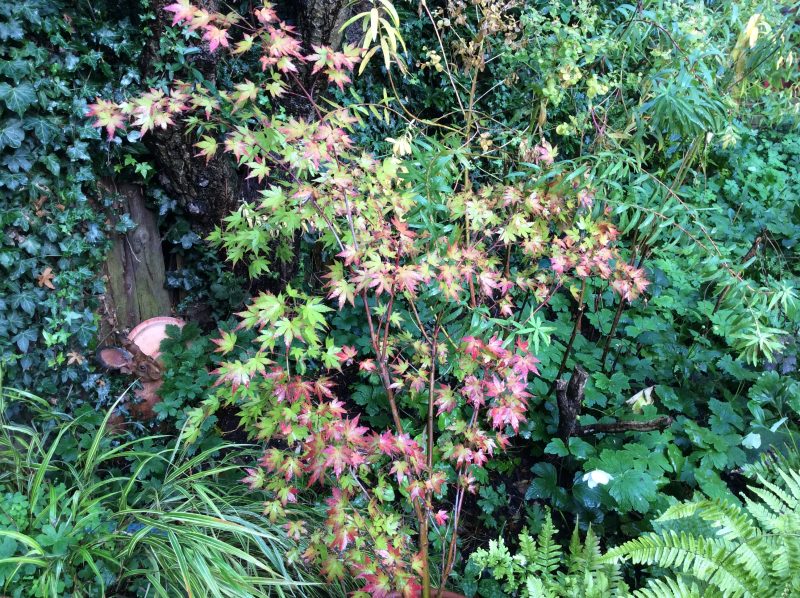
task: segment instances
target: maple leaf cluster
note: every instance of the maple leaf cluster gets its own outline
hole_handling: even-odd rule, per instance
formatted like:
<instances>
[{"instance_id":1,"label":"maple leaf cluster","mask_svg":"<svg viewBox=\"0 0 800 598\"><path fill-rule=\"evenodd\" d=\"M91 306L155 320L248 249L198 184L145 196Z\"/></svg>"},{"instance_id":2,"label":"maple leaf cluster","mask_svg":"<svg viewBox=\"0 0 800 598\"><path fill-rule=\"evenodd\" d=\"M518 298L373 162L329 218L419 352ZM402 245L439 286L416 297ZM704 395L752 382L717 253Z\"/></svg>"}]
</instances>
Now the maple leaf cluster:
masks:
<instances>
[{"instance_id":1,"label":"maple leaf cluster","mask_svg":"<svg viewBox=\"0 0 800 598\"><path fill-rule=\"evenodd\" d=\"M521 339L508 349L498 336L484 340L469 336L449 349L456 359L464 360L468 375L440 376L439 381L422 382L419 377L405 378L402 371L412 367L398 346L390 374L394 391L415 402L428 391L449 423L433 445L435 454L443 454L443 461L431 460L425 432L416 435L396 429L375 430L361 423L361 418L337 391L329 376L316 374L310 377L289 371L281 354L298 344L310 352L323 345L316 332L324 328L326 308L315 299L288 287L285 295L262 294L239 315L242 329L259 329L256 354L246 361L223 361L215 373L235 393L259 397L259 408L253 414L253 426L269 445L256 467L250 468L244 481L253 489L264 489L272 498L265 503L265 513L272 521L282 521L288 535L304 539L309 522L293 519L291 508L307 486L328 487L326 526L312 531L309 544L299 557L316 564L331 580L347 575L363 580L363 595L387 596L396 591L405 596L418 596L421 558L405 513L395 511L385 494L391 486L409 502L416 514L446 536L457 523L464 494L478 491L474 468L482 468L508 445L508 432L515 433L526 415L528 377L537 374L537 361ZM373 363L359 369L371 377L382 354L361 360L354 347L328 347L334 369L350 362ZM223 357L233 352L238 341L236 333L226 331L215 343ZM424 346L410 343L407 350L425 354ZM449 351L443 344L436 350L447 357ZM443 465L452 460L452 471ZM470 412L467 419L458 414Z\"/></svg>"},{"instance_id":2,"label":"maple leaf cluster","mask_svg":"<svg viewBox=\"0 0 800 598\"><path fill-rule=\"evenodd\" d=\"M235 55L257 48L260 52L259 60L263 71L270 71L273 77L258 85L246 79L231 92L219 91L219 97L223 102L231 101L235 110L247 102L256 103L264 95L274 98L284 95L289 86L282 76L299 73L301 63L313 63L311 74L322 72L330 83L342 89L351 81L348 73L361 61L362 49L346 43L340 52L324 46L313 46L313 53L304 56L302 46L293 26L280 21L272 4L266 3L254 10L257 25L253 27L236 12L227 13L211 12L195 6L188 0L179 0L163 9L173 14L173 26L180 25L199 33L212 53L223 47ZM113 138L117 130L130 125L138 127L142 135L157 127L162 128L174 124L174 116L190 109L201 109L207 119L221 106L220 101L201 85L192 86L176 81L168 95L162 90L152 89L141 96L118 103L98 98L96 102L88 106L87 115L95 117L94 126L105 128L109 138ZM212 144L210 137L199 144L202 156L210 157L216 149L216 143ZM235 139L226 141L226 147L241 157L242 134ZM315 142L326 138L324 130ZM237 32L241 32L239 41L234 42Z\"/></svg>"},{"instance_id":3,"label":"maple leaf cluster","mask_svg":"<svg viewBox=\"0 0 800 598\"><path fill-rule=\"evenodd\" d=\"M205 118L197 155L209 160L222 148L261 183L267 177L280 182L261 191L261 203L245 205L227 220L232 228L215 233L222 244L234 243L244 227L248 246L258 245L251 239L291 238L299 232L316 235L332 258L325 276L327 301L362 310L370 348L336 347L329 335L325 299L288 288L281 294L262 293L241 313L239 329L255 331L254 344L243 357L226 359L215 371L218 386L241 406L242 424L269 446L243 482L269 493L264 514L283 523L289 536L310 541L298 557L317 564L330 580L348 575L363 580L362 596L419 595L419 578L429 570L421 548L431 530L454 552L464 496L478 491L477 472L506 447L526 420L530 377L537 375L537 360L524 340L499 332L484 340L447 326L467 314L513 319L531 296L541 309L559 289L576 280L612 290L629 302L647 290L646 274L621 254L616 227L602 214L602 198L588 179L560 174L514 185L459 186L444 198L442 234L432 233L419 216L419 192L403 177L404 163L394 156L381 160L359 150L348 132L357 120L354 110L336 107L307 121L263 109L271 99L283 95L302 66L343 89L362 52L346 44L341 51L316 46L306 55L292 27L280 22L271 3L254 10L255 25L237 15L210 12L180 0L165 8L174 15L173 23L199 33L212 52L223 47L235 55L256 49L265 74L258 84L248 79L218 93L177 81L168 92L156 89L120 103L99 100L88 108L96 126L104 128L111 139L124 126L136 126L142 134L174 125L179 117L193 126ZM335 388L329 371L355 366L362 377L382 391L393 422L389 429L372 430L341 388ZM318 529L292 517L292 506L309 486L326 488L326 526ZM530 157L543 170L556 167L557 150L542 138ZM232 353L239 342L236 332L225 332L215 343L223 357ZM428 409L427 428L414 420ZM451 557L441 575L447 579Z\"/></svg>"},{"instance_id":4,"label":"maple leaf cluster","mask_svg":"<svg viewBox=\"0 0 800 598\"><path fill-rule=\"evenodd\" d=\"M447 414L457 406L473 410L469 422L456 419L447 435L441 436L439 448L448 460L455 462L456 479L449 480L445 469L428 467L426 450L417 438L390 429L377 432L360 423L358 415L351 417L343 401L337 398L329 377L307 379L299 375L290 375L281 367L259 368L258 376L268 387L273 403L265 419L280 418L266 440L280 439L285 448L268 447L256 468L249 469L245 482L252 488L264 488L274 497L264 509L273 521L291 519L287 506L297 501L303 486L326 485L331 488L325 529L314 531L302 558L316 563L331 580L349 574L364 581L362 591L371 596L387 596L394 591L406 596L418 596L419 559L402 516L387 508L382 492L391 482L426 519L441 527L447 526L452 508L438 508L447 502L447 483L453 481L456 494L475 493L478 487L472 468L483 468L489 459L508 445L505 429L517 430L526 413L528 376L537 373L535 359L524 342L518 341L513 349L506 349L496 336L485 342L469 336L459 344L458 352L473 363L474 371L456 391L440 385L437 401ZM290 520L284 525L288 533L299 537L307 522ZM362 496L371 515L367 521L362 511L352 503ZM338 352L345 360L356 356L351 347Z\"/></svg>"}]
</instances>

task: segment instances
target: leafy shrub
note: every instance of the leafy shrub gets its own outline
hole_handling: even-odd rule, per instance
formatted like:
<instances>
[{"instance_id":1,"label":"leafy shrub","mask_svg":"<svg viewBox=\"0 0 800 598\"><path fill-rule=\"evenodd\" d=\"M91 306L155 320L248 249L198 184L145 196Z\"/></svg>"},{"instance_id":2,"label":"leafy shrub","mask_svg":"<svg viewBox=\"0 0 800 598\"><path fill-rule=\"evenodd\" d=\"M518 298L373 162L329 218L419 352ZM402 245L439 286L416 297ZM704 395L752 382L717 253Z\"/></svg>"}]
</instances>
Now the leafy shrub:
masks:
<instances>
[{"instance_id":1,"label":"leafy shrub","mask_svg":"<svg viewBox=\"0 0 800 598\"><path fill-rule=\"evenodd\" d=\"M650 8L604 4L607 13L586 3L542 2L504 10L499 2L448 3L447 12L420 4L436 38L410 82L438 86L437 93L422 93L444 117L433 120L409 112L403 97L343 100L352 69L382 48L386 81L394 87L392 60L398 61L397 17L387 1L363 15L363 52L356 47L304 49L269 4L248 15L209 13L183 0L167 7L188 33L236 56L257 54L261 70L213 86L203 81L178 81L121 102L101 98L89 110L112 143L126 126L145 134L181 120L197 133L198 155L208 160L225 150L256 180L269 179L258 200L243 203L209 238L236 264L243 262L252 278L266 275L290 247L307 254L305 278L274 293L261 293L240 315L240 327L216 340L223 358L215 371L221 388L188 414L188 438L195 439L222 402L238 404L244 429L271 444L246 481L271 493L267 511L278 522L297 499L300 481L325 486L329 518L304 557L320 564L329 579L360 576L371 593L428 591L434 564L445 584L456 561L465 498L514 466L496 457L515 434L534 475L525 495L632 536L648 528L651 516L699 487L719 495L728 492L718 473L741 465L790 419L792 381L756 368L783 355L797 326L793 269L782 279L775 259L751 276L739 229L720 232L731 206L720 206L707 227L706 166L719 166L744 128L737 120L755 100L786 102L791 95L764 91L761 79L782 70L767 58L790 47L776 8L747 17L725 5L655 4ZM559 416L550 399L555 382L578 364L591 372L580 423L597 428L612 419L641 420L671 410L677 425L630 438L606 432L556 438ZM317 102L292 74L301 68L339 88L341 104ZM384 126L355 128L375 116L389 124L393 156L380 160L362 151ZM307 97L317 120L304 120L280 108L280 97L291 93ZM506 485L483 491L481 507L494 514ZM590 488L581 472L604 471L608 485ZM767 387L787 397L782 402L757 399ZM291 535L304 536L304 521L288 521ZM338 315L321 298L320 280ZM515 95L512 75L526 77Z\"/></svg>"},{"instance_id":2,"label":"leafy shrub","mask_svg":"<svg viewBox=\"0 0 800 598\"><path fill-rule=\"evenodd\" d=\"M24 424L3 419L0 442L0 585L13 597L44 596L156 595L165 597L182 595L221 596L313 595L317 591L305 572L286 563L286 553L296 545L262 516L260 498L237 483L242 474L231 457L246 454L246 447L235 445L219 447L228 457L211 448L189 458L175 447L159 446L160 437L145 437L122 443L106 434L108 416L99 423L89 408L75 419L52 413L52 407L45 401L26 393L3 388L0 392L0 414L16 411L31 423Z\"/></svg>"},{"instance_id":3,"label":"leafy shrub","mask_svg":"<svg viewBox=\"0 0 800 598\"><path fill-rule=\"evenodd\" d=\"M530 384L536 397L552 397L553 381L578 364L589 371L582 424L671 413L677 422L665 432L556 439L558 413L543 399L520 428L533 479L525 495L593 522L598 531L636 535L675 498L686 499L696 487L717 497L728 493L724 475L773 445L781 446L795 427L796 337L798 331L796 242L797 202L797 103L793 92L777 84L782 78L794 80L792 46L798 38L798 25L777 6L753 2L705 4L541 1L511 4L483 0L422 5L397 1L408 46L419 67L401 82L373 69L354 82L352 107L365 118L387 108L358 132L360 142L426 166L429 187L458 187L436 167L454 154L467 186L504 176L525 178L530 162L540 159L543 138L548 140L558 167L585 171L592 184L595 213L609 210L622 254L647 272L646 300L627 303L590 279L583 294L579 282L565 277L563 288L529 319L522 335L542 341L536 352L541 375ZM373 388L359 384L354 396L376 418L387 417ZM615 476L607 487L591 489L581 482L582 474L597 468ZM339 316L333 327L364 336L351 320ZM386 100L383 86L401 88L397 101ZM647 398L633 407L627 401L647 390ZM461 145L471 148L468 157L453 149ZM516 307L528 302L511 293Z\"/></svg>"}]
</instances>

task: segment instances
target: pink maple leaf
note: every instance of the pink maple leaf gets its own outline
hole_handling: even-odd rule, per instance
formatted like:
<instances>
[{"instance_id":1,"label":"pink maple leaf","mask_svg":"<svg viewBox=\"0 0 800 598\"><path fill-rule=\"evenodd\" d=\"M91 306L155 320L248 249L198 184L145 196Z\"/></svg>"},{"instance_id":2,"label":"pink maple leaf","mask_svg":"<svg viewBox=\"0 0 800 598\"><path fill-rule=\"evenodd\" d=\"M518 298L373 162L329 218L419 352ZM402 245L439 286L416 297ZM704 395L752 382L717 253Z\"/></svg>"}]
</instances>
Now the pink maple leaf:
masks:
<instances>
[{"instance_id":1,"label":"pink maple leaf","mask_svg":"<svg viewBox=\"0 0 800 598\"><path fill-rule=\"evenodd\" d=\"M208 25L202 38L202 39L209 42L209 49L213 52L220 46L229 47L229 43L227 35L227 30L218 28L212 25Z\"/></svg>"},{"instance_id":2,"label":"pink maple leaf","mask_svg":"<svg viewBox=\"0 0 800 598\"><path fill-rule=\"evenodd\" d=\"M184 21L189 20L193 17L197 9L191 4L190 0L177 0L177 2L164 7L164 10L170 12L174 13L172 24L174 26Z\"/></svg>"}]
</instances>

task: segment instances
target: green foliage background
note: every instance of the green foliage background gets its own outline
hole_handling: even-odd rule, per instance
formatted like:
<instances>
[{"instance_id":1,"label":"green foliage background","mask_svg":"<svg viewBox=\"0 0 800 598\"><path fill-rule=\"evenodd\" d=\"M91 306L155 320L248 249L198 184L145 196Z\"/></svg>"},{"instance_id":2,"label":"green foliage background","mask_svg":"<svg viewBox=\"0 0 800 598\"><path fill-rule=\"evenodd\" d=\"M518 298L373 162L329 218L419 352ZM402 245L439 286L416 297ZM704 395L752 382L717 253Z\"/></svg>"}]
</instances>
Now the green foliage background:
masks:
<instances>
[{"instance_id":1,"label":"green foliage background","mask_svg":"<svg viewBox=\"0 0 800 598\"><path fill-rule=\"evenodd\" d=\"M607 545L652 532L612 552L618 557L657 546L669 536L655 517L666 509L673 515L702 494L709 499L692 512L741 522L745 512L726 506L748 464L794 444L800 423L800 382L798 378L800 195L800 132L797 111L796 64L775 62L798 48L798 24L783 5L745 0L727 3L647 2L635 4L556 0L523 3L506 12L501 23L516 23L513 37L492 42L495 58L473 80L458 59L475 26L472 13L455 3L429 3L442 40L416 2L398 1L409 65L433 60L430 51L451 56L450 72L427 65L400 76L375 60L348 90L329 98L352 106L365 120L352 134L362 148L386 156L402 137L409 141L405 178L417 193L414 225L435 235L448 233L447 201L466 179L477 185L521 179L538 172L527 151L544 137L558 149L556 170L586 173L596 184L595 216L607 209L617 223L628 257L645 268L651 284L644 299L625 306L604 285L589 283L587 306L576 340L575 283L564 288L543 309L529 296L515 297L519 312L509 319L478 310L458 332L487 336L498 329L531 342L541 363L527 422L507 458L476 474L486 485L473 503L477 524L459 567L464 589L497 596L523 587L511 581L516 561L498 544L467 562L467 552L501 533L533 563L546 553L537 570L556 576L541 584L566 585L577 595L604 595L623 585L618 568L600 560L600 535ZM250 227L246 210L232 214L208 242L199 236L173 200L159 188L147 149L135 134L106 145L85 117L86 104L97 96L120 99L140 88L198 76L190 64L197 40L170 29L160 41L154 71L144 78L138 63L153 15L145 4L26 1L0 5L0 355L4 383L35 390L81 416L109 400L90 359L96 343L98 300L105 288L97 274L112 232L123 232L132 224L121 214L115 231L107 223L115 201L95 184L106 173L142 181L159 212L169 253L186 265L169 273L168 286L210 304L215 320L226 320L248 294L248 284L274 283L279 263L301 256L295 283L310 296L322 294L311 260L318 239L308 233L293 241ZM73 511L73 488L98 480L70 477L93 436L91 428L73 438L69 452L32 501L20 475L2 479L1 527L31 537L53 563L94 541L85 526L103 527L102 551L128 542L109 522L122 516L110 506L90 503L86 512ZM184 426L194 453L219 459L217 416L230 403L247 429L263 408L263 398L214 388L211 331L187 325L163 345L167 375L154 425L171 433ZM664 431L558 439L552 382L577 364L590 371L582 424L670 415L675 422ZM376 377L350 370L338 381L369 424L381 428L391 419ZM140 475L143 495L157 485L163 438L152 436L115 475ZM362 312L347 307L329 318L332 343L369 349ZM87 564L54 581L57 593L83 582L95 590L118 574L110 564L97 571ZM488 145L463 143L454 87L474 90L471 127ZM218 86L228 90L246 77L260 81L250 62L220 64ZM742 42L741 31L756 12L771 24L752 47ZM18 556L33 544L6 533L0 547L2 558ZM560 552L549 509L564 530L579 521L571 544ZM32 582L39 570L32 563L15 570L4 563L3 576ZM589 488L581 476L598 468L613 476L608 485ZM695 591L678 580L654 583L652 593ZM655 401L635 412L626 400L650 387ZM218 246L245 265L251 282L217 255ZM401 99L390 106L383 90L401 85ZM516 533L522 524L539 533L537 549L530 535ZM674 529L688 533L700 524L680 521ZM479 585L477 565L495 569ZM765 553L798 548L763 545ZM528 595L544 589L526 579ZM50 268L53 290L40 277ZM741 537L759 534L749 528L737 528ZM235 483L227 477L213 488ZM527 264L510 263L512 273Z\"/></svg>"}]
</instances>

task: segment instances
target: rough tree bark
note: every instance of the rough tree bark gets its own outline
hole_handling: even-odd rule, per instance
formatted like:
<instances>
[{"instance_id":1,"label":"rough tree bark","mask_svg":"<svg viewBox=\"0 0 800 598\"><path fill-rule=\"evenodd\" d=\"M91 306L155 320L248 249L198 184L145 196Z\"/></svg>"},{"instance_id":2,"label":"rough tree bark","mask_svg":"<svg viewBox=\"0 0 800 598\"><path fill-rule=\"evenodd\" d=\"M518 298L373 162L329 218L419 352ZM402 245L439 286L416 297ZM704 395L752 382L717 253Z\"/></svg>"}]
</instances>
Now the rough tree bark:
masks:
<instances>
[{"instance_id":1,"label":"rough tree bark","mask_svg":"<svg viewBox=\"0 0 800 598\"><path fill-rule=\"evenodd\" d=\"M286 4L286 18L297 24L304 48L309 52L316 46L329 46L337 50L341 45L343 38L341 27L352 14L354 5L350 0L302 0ZM295 86L295 94L285 97L284 104L287 110L298 118L311 119L314 115L313 105L306 96L304 91L315 97L322 91L321 79L319 75L312 75L310 65L306 65L301 71L298 79L303 88L302 90Z\"/></svg>"},{"instance_id":2,"label":"rough tree bark","mask_svg":"<svg viewBox=\"0 0 800 598\"><path fill-rule=\"evenodd\" d=\"M242 185L236 167L228 155L223 154L213 157L207 164L204 159L193 157L197 152L193 145L194 140L181 122L165 130L157 129L144 139L155 158L159 182L169 194L183 206L203 232L209 231L240 204ZM170 26L170 14L163 9L171 0L151 0L151 5L157 17L151 41L143 55L142 73L152 74L158 58L158 46L165 29ZM212 83L216 81L218 54L213 54L201 46L201 51L191 57L192 66L198 70L206 80ZM220 3L216 0L199 0L196 4L210 11L218 11Z\"/></svg>"},{"instance_id":3,"label":"rough tree bark","mask_svg":"<svg viewBox=\"0 0 800 598\"><path fill-rule=\"evenodd\" d=\"M330 46L336 49L341 45L343 35L340 30L345 21L350 17L352 4L347 0L305 0L299 3L299 29L306 48L311 49L313 45L322 46Z\"/></svg>"}]
</instances>

